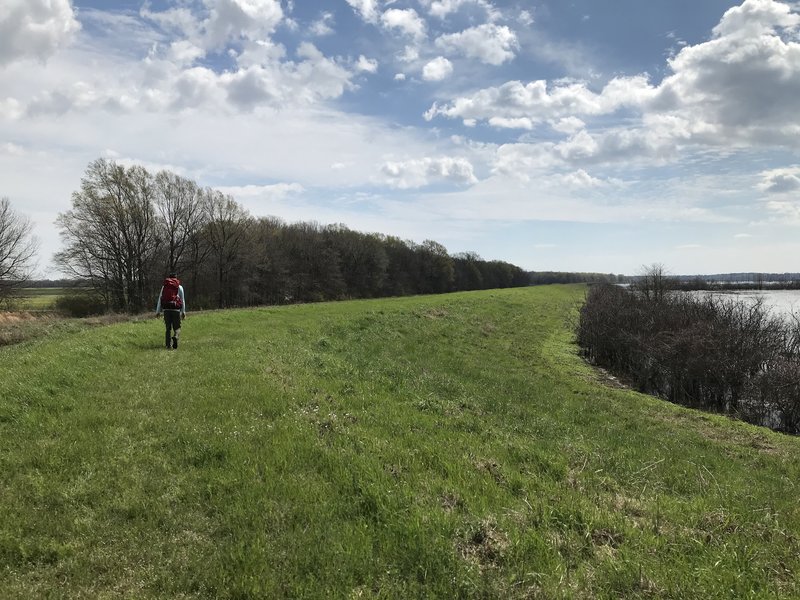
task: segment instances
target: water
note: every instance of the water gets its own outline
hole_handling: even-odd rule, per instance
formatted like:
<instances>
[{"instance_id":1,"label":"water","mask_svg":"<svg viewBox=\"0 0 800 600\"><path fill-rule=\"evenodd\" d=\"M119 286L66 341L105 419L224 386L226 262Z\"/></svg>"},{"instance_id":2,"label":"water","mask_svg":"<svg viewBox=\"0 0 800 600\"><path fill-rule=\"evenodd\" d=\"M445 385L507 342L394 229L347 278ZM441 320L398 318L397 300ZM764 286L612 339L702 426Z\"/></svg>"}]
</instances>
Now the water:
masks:
<instances>
[{"instance_id":1,"label":"water","mask_svg":"<svg viewBox=\"0 0 800 600\"><path fill-rule=\"evenodd\" d=\"M715 297L723 299L754 300L759 298L763 298L765 306L769 308L772 314L789 318L793 313L800 316L800 290L766 290L752 291L748 290L746 291L710 291L690 292L690 293L703 296L712 295Z\"/></svg>"}]
</instances>

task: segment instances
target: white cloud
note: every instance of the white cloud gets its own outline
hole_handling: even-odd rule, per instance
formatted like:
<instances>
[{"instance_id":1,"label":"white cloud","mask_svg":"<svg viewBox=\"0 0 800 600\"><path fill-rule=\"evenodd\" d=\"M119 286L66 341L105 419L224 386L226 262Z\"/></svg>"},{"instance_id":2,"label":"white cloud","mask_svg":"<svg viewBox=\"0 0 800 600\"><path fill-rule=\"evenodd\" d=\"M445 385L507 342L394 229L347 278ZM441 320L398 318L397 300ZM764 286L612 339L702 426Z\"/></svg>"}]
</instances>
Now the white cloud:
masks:
<instances>
[{"instance_id":1,"label":"white cloud","mask_svg":"<svg viewBox=\"0 0 800 600\"><path fill-rule=\"evenodd\" d=\"M419 49L416 47L408 45L410 46L405 46L403 52L398 55L398 59L402 62L411 63L417 61L419 58Z\"/></svg>"},{"instance_id":2,"label":"white cloud","mask_svg":"<svg viewBox=\"0 0 800 600\"><path fill-rule=\"evenodd\" d=\"M771 194L779 194L794 193L800 191L800 166L793 166L795 167L773 169L761 173L762 181L758 184L757 188L763 192Z\"/></svg>"},{"instance_id":3,"label":"white cloud","mask_svg":"<svg viewBox=\"0 0 800 600\"><path fill-rule=\"evenodd\" d=\"M323 55L313 45L305 44L299 48L303 61L295 63L264 67L255 65L235 72L228 72L218 75L206 69L197 69L183 73L178 81L182 84L190 82L190 86L177 86L174 102L181 106L197 106L223 96L229 105L238 110L250 111L259 106L281 108L301 104L312 104L321 100L339 97L350 84L351 73ZM201 102L190 102L196 98Z\"/></svg>"},{"instance_id":4,"label":"white cloud","mask_svg":"<svg viewBox=\"0 0 800 600\"><path fill-rule=\"evenodd\" d=\"M46 60L70 42L76 32L81 28L75 16L69 0L3 0L3 8L0 12L0 66L20 59L31 58L41 60Z\"/></svg>"},{"instance_id":5,"label":"white cloud","mask_svg":"<svg viewBox=\"0 0 800 600\"><path fill-rule=\"evenodd\" d=\"M203 50L187 40L179 40L170 44L169 51L169 60L174 63L182 65L191 64L198 59L204 56L205 52Z\"/></svg>"},{"instance_id":6,"label":"white cloud","mask_svg":"<svg viewBox=\"0 0 800 600\"><path fill-rule=\"evenodd\" d=\"M423 79L427 81L442 81L451 75L453 71L453 65L449 60L443 57L437 57L424 65L422 72Z\"/></svg>"},{"instance_id":7,"label":"white cloud","mask_svg":"<svg viewBox=\"0 0 800 600\"><path fill-rule=\"evenodd\" d=\"M70 49L79 48L85 50L89 47L97 49L101 48L109 54L121 57L135 57L140 58L144 55L149 55L157 51L163 51L163 46L168 46L172 41L200 39L199 28L201 24L197 17L191 16L190 35L184 35L183 31L170 32L164 31L170 27L156 27L145 18L132 12L119 10L104 10L87 7L81 7L76 16L80 21L82 28Z\"/></svg>"},{"instance_id":8,"label":"white cloud","mask_svg":"<svg viewBox=\"0 0 800 600\"><path fill-rule=\"evenodd\" d=\"M208 50L222 50L230 44L237 44L243 41L268 40L285 17L279 0L202 0L202 4L175 7L160 11L152 11L147 3L139 10L142 17L154 22L198 47Z\"/></svg>"},{"instance_id":9,"label":"white cloud","mask_svg":"<svg viewBox=\"0 0 800 600\"><path fill-rule=\"evenodd\" d=\"M371 23L377 23L378 13L378 5L377 0L345 0L364 21Z\"/></svg>"},{"instance_id":10,"label":"white cloud","mask_svg":"<svg viewBox=\"0 0 800 600\"><path fill-rule=\"evenodd\" d=\"M796 28L800 23L800 16L791 12L792 5L770 0L746 0L742 5L729 9L723 16L720 22L712 31L716 37L732 36L750 39L764 35L770 35L775 28Z\"/></svg>"},{"instance_id":11,"label":"white cloud","mask_svg":"<svg viewBox=\"0 0 800 600\"><path fill-rule=\"evenodd\" d=\"M299 183L277 183L279 184L261 185L229 186L216 187L221 192L232 196L253 214L264 216L270 212L270 208L291 197L300 195L305 192L305 188Z\"/></svg>"},{"instance_id":12,"label":"white cloud","mask_svg":"<svg viewBox=\"0 0 800 600\"><path fill-rule=\"evenodd\" d=\"M6 118L13 121L18 119L24 115L25 107L15 98L7 98L5 99L0 99L0 117Z\"/></svg>"},{"instance_id":13,"label":"white cloud","mask_svg":"<svg viewBox=\"0 0 800 600\"><path fill-rule=\"evenodd\" d=\"M277 183L279 184L259 185L233 186L220 187L219 190L241 197L264 196L277 196L282 197L292 193L300 193L304 191L304 187L297 183Z\"/></svg>"},{"instance_id":14,"label":"white cloud","mask_svg":"<svg viewBox=\"0 0 800 600\"><path fill-rule=\"evenodd\" d=\"M433 16L443 19L449 15L458 11L467 5L474 5L484 10L490 19L495 19L499 17L499 12L489 1L485 0L421 0L421 4L427 8L429 13Z\"/></svg>"},{"instance_id":15,"label":"white cloud","mask_svg":"<svg viewBox=\"0 0 800 600\"><path fill-rule=\"evenodd\" d=\"M592 176L583 169L578 170L561 176L560 179L566 185L573 188L596 188L608 185L608 182Z\"/></svg>"},{"instance_id":16,"label":"white cloud","mask_svg":"<svg viewBox=\"0 0 800 600\"><path fill-rule=\"evenodd\" d=\"M28 153L26 149L16 144L9 142L5 142L7 143L0 144L0 155L5 155L18 157L22 156L26 156Z\"/></svg>"},{"instance_id":17,"label":"white cloud","mask_svg":"<svg viewBox=\"0 0 800 600\"><path fill-rule=\"evenodd\" d=\"M381 14L381 21L384 27L388 29L396 29L400 31L404 34L417 40L424 38L426 34L426 27L425 22L414 9L390 9Z\"/></svg>"},{"instance_id":18,"label":"white cloud","mask_svg":"<svg viewBox=\"0 0 800 600\"><path fill-rule=\"evenodd\" d=\"M772 200L767 203L767 209L775 215L775 218L781 220L783 223L795 225L800 225L800 202L788 200Z\"/></svg>"},{"instance_id":19,"label":"white cloud","mask_svg":"<svg viewBox=\"0 0 800 600\"><path fill-rule=\"evenodd\" d=\"M485 88L469 96L458 98L446 105L440 106L436 102L426 114L426 118L430 119L437 115L453 118L467 118L486 120L493 118L527 118L536 123L548 120L575 119L577 115L586 116L608 114L626 106L639 106L656 93L648 84L645 76L612 79L599 94L591 92L583 82L568 82L562 85L549 86L545 80L539 80L524 84L519 81L511 81L497 87Z\"/></svg>"},{"instance_id":20,"label":"white cloud","mask_svg":"<svg viewBox=\"0 0 800 600\"><path fill-rule=\"evenodd\" d=\"M400 189L416 188L439 182L445 182L463 185L474 184L478 181L474 174L472 164L464 158L443 157L437 158L426 157L422 159L415 159L399 162L385 162L381 169L389 184Z\"/></svg>"},{"instance_id":21,"label":"white cloud","mask_svg":"<svg viewBox=\"0 0 800 600\"><path fill-rule=\"evenodd\" d=\"M586 122L576 117L572 116L562 118L557 121L551 121L551 127L556 131L571 135L576 133L586 127Z\"/></svg>"},{"instance_id":22,"label":"white cloud","mask_svg":"<svg viewBox=\"0 0 800 600\"><path fill-rule=\"evenodd\" d=\"M403 73L396 73L394 77L395 82L396 81L405 81L407 76ZM2 110L0 108L0 114L2 114Z\"/></svg>"},{"instance_id":23,"label":"white cloud","mask_svg":"<svg viewBox=\"0 0 800 600\"><path fill-rule=\"evenodd\" d=\"M523 26L527 27L531 26L534 22L534 18L531 12L527 10L521 10L518 16L518 20Z\"/></svg>"},{"instance_id":24,"label":"white cloud","mask_svg":"<svg viewBox=\"0 0 800 600\"><path fill-rule=\"evenodd\" d=\"M597 133L591 133L582 129L554 147L557 156L570 163L583 164L628 161L632 164L637 162L664 163L676 158L678 154L679 142L683 141L688 142L694 133L695 124L678 118L650 118L645 126L628 128L623 127L613 128Z\"/></svg>"},{"instance_id":25,"label":"white cloud","mask_svg":"<svg viewBox=\"0 0 800 600\"><path fill-rule=\"evenodd\" d=\"M497 148L492 163L492 172L496 175L501 175L524 181L529 181L532 174L540 174L560 164L553 151L553 144L549 143L536 144L516 143L504 144Z\"/></svg>"},{"instance_id":26,"label":"white cloud","mask_svg":"<svg viewBox=\"0 0 800 600\"><path fill-rule=\"evenodd\" d=\"M792 11L791 5L771 0L746 0L741 6L728 10L714 31L714 37L708 42L684 48L668 62L673 72L657 89L658 94L646 109L650 111L671 112L706 123L711 133L697 141L710 143L777 144L796 145L800 126L800 113L797 109L797 99L800 95L800 44L797 39L800 28L800 15Z\"/></svg>"},{"instance_id":27,"label":"white cloud","mask_svg":"<svg viewBox=\"0 0 800 600\"><path fill-rule=\"evenodd\" d=\"M435 43L437 47L447 52L461 54L469 58L475 58L486 64L499 65L514 58L516 52L519 48L519 43L515 34L506 26L500 26L493 24L483 24L457 33L443 35L436 39Z\"/></svg>"},{"instance_id":28,"label":"white cloud","mask_svg":"<svg viewBox=\"0 0 800 600\"><path fill-rule=\"evenodd\" d=\"M251 111L260 106L282 109L320 103L339 96L352 86L355 66L325 56L311 43L301 43L293 60L286 60L284 48L267 41L249 42L236 58L239 68L218 72L204 66L184 65L198 55L196 48L188 44L171 45L139 62L111 55L89 61L83 51L55 58L38 72L29 74L18 69L0 74L0 87L11 97L0 102L0 114L14 117L61 114L73 111L107 110L112 112L167 111L207 108L224 112ZM182 56L180 61L175 58L176 53ZM360 65L371 68L368 62Z\"/></svg>"},{"instance_id":29,"label":"white cloud","mask_svg":"<svg viewBox=\"0 0 800 600\"><path fill-rule=\"evenodd\" d=\"M361 72L376 73L378 69L378 61L374 59L367 59L364 55L360 55L356 64L356 70Z\"/></svg>"},{"instance_id":30,"label":"white cloud","mask_svg":"<svg viewBox=\"0 0 800 600\"><path fill-rule=\"evenodd\" d=\"M198 38L200 34L200 23L198 19L189 8L180 6L167 9L163 11L154 11L150 10L149 3L145 1L139 13L142 18L155 23L170 33L194 39Z\"/></svg>"},{"instance_id":31,"label":"white cloud","mask_svg":"<svg viewBox=\"0 0 800 600\"><path fill-rule=\"evenodd\" d=\"M535 124L530 118L524 117L516 117L512 118L504 117L492 117L487 121L491 126L502 129L521 129L532 130Z\"/></svg>"},{"instance_id":32,"label":"white cloud","mask_svg":"<svg viewBox=\"0 0 800 600\"><path fill-rule=\"evenodd\" d=\"M800 147L800 113L797 109L800 88L800 18L791 5L771 0L745 0L743 4L726 12L709 41L685 47L667 62L672 72L658 85L651 84L646 75L614 77L598 92L592 91L586 82L511 81L496 87L485 88L442 104L435 102L424 116L429 120L437 116L460 119L466 123L483 121L497 128L523 127L548 120L555 130L570 136L554 149L562 159L572 162L599 162L638 159L660 162L674 159L685 145L694 145L726 151L738 147L769 146ZM584 118L609 115L628 117L598 131L581 127ZM774 184L785 186L795 185L791 175Z\"/></svg>"},{"instance_id":33,"label":"white cloud","mask_svg":"<svg viewBox=\"0 0 800 600\"><path fill-rule=\"evenodd\" d=\"M175 94L171 104L176 110L219 104L225 104L224 91L220 86L218 76L212 71L204 67L197 67L181 72L175 81Z\"/></svg>"},{"instance_id":34,"label":"white cloud","mask_svg":"<svg viewBox=\"0 0 800 600\"><path fill-rule=\"evenodd\" d=\"M220 48L230 41L242 38L251 40L262 39L271 35L284 16L279 0L204 0L210 11L208 18L204 21L203 26L206 35L205 40L209 48Z\"/></svg>"},{"instance_id":35,"label":"white cloud","mask_svg":"<svg viewBox=\"0 0 800 600\"><path fill-rule=\"evenodd\" d=\"M324 36L333 34L334 32L333 26L334 22L334 17L333 13L327 11L322 13L318 20L315 21L311 24L309 29L313 36Z\"/></svg>"}]
</instances>

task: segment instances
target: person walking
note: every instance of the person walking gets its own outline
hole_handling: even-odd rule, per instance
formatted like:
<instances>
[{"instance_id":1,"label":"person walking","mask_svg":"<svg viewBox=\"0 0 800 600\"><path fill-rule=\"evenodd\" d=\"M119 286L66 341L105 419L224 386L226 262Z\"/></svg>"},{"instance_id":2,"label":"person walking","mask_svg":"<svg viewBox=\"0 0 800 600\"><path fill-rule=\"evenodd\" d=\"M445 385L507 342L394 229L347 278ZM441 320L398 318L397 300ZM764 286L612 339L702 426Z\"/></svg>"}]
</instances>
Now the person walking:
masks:
<instances>
[{"instance_id":1,"label":"person walking","mask_svg":"<svg viewBox=\"0 0 800 600\"><path fill-rule=\"evenodd\" d=\"M163 312L166 330L165 337L166 349L177 349L181 326L181 320L186 318L186 307L184 290L182 285L175 272L171 272L168 277L164 279L158 299L156 310L156 318Z\"/></svg>"}]
</instances>

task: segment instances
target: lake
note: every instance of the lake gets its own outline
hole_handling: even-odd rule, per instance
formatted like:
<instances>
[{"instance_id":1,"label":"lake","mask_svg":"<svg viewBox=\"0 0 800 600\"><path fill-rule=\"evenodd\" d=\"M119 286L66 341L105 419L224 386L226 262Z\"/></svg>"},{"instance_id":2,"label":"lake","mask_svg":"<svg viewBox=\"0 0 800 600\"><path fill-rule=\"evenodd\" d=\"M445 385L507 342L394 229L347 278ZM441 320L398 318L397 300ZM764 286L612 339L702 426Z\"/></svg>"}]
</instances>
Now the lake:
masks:
<instances>
[{"instance_id":1,"label":"lake","mask_svg":"<svg viewBox=\"0 0 800 600\"><path fill-rule=\"evenodd\" d=\"M765 305L769 307L774 314L789 317L794 312L800 316L800 290L748 290L744 291L711 291L689 292L694 294L711 295L715 297L726 299L730 299L753 300L759 298L763 298Z\"/></svg>"}]
</instances>

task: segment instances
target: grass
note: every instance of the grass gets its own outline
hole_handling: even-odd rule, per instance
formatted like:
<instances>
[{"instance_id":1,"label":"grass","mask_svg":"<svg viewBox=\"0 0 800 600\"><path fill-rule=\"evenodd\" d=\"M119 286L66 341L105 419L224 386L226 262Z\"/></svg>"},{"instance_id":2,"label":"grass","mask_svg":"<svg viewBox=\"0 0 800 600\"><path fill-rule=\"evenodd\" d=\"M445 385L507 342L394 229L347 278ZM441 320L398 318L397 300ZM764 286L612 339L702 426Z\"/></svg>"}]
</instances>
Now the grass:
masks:
<instances>
[{"instance_id":1,"label":"grass","mask_svg":"<svg viewBox=\"0 0 800 600\"><path fill-rule=\"evenodd\" d=\"M143 317L131 317L124 315L109 315L86 318L70 318L47 312L25 311L6 312L0 311L0 347L32 340L37 338L69 333L73 333L87 329L132 320L137 320Z\"/></svg>"},{"instance_id":2,"label":"grass","mask_svg":"<svg viewBox=\"0 0 800 600\"><path fill-rule=\"evenodd\" d=\"M20 288L15 291L13 302L13 307L15 311L45 311L54 309L57 299L65 294L69 288Z\"/></svg>"},{"instance_id":3,"label":"grass","mask_svg":"<svg viewBox=\"0 0 800 600\"><path fill-rule=\"evenodd\" d=\"M284 597L399 598L767 598L800 596L800 511L796 502L800 441L725 418L698 413L610 385L577 357L569 322L584 292L580 286L550 287L190 314L177 352L162 350L163 327L156 319L54 334L0 350L0 598L261 598Z\"/></svg>"}]
</instances>

